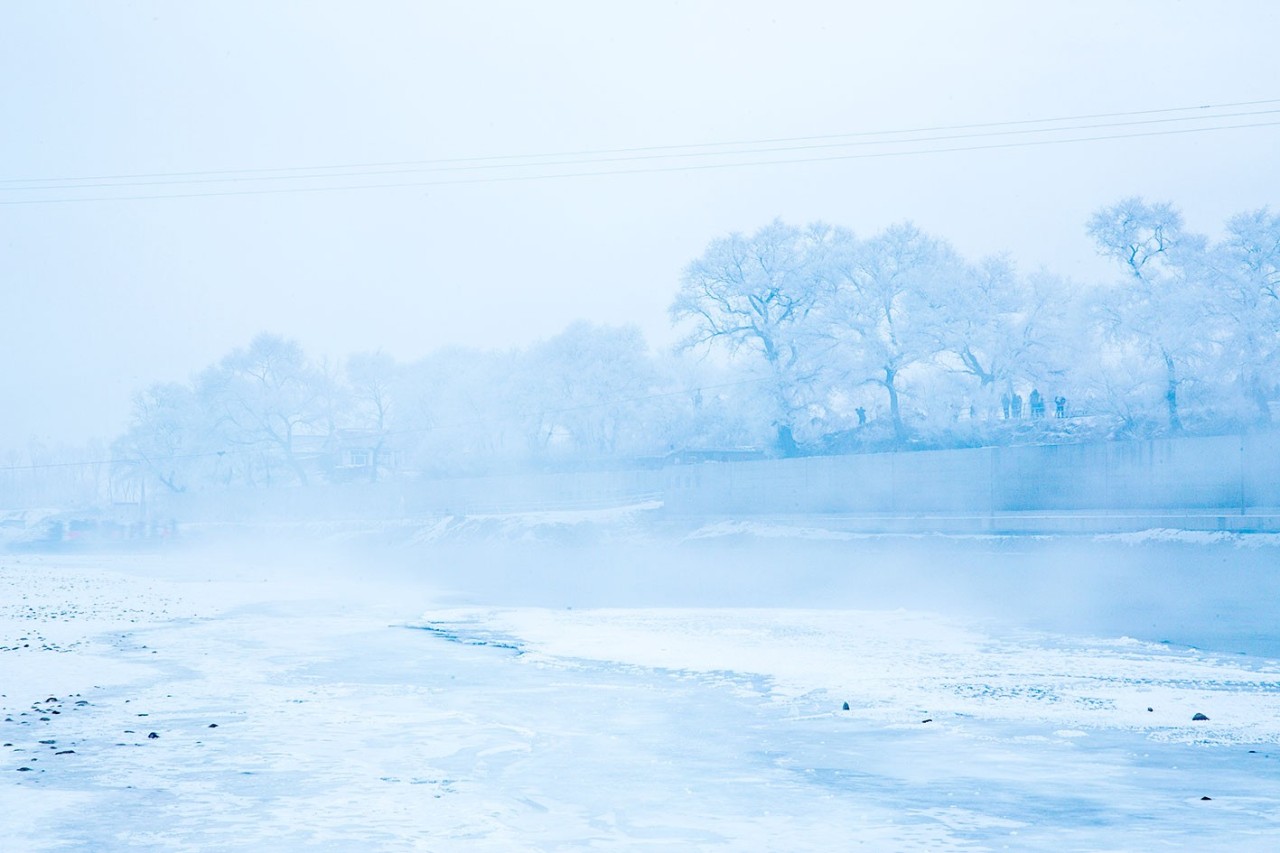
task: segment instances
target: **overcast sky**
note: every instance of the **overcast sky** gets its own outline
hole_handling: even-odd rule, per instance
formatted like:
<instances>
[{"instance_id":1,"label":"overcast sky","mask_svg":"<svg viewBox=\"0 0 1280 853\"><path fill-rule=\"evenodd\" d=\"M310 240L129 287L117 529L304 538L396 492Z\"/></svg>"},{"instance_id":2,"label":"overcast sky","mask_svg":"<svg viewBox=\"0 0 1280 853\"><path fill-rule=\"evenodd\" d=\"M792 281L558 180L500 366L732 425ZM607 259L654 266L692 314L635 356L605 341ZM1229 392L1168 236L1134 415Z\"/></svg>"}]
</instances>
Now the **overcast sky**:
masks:
<instances>
[{"instance_id":1,"label":"overcast sky","mask_svg":"<svg viewBox=\"0 0 1280 853\"><path fill-rule=\"evenodd\" d=\"M1280 102L1187 114L1133 112L1280 99L1275 47L1280 5L1272 2L799 2L646 3L222 2L7 3L0 7L0 352L0 448L112 436L123 427L132 393L156 380L182 380L264 329L299 339L311 353L335 357L379 347L406 361L446 344L506 347L552 335L574 319L639 324L655 346L673 341L666 313L681 270L712 238L781 217L798 223L821 219L868 234L907 217L971 255L1007 251L1027 270L1043 265L1086 282L1106 272L1082 233L1091 210L1134 193L1179 204L1193 227L1212 231L1232 212L1280 203L1280 126L1167 134L1169 130L1280 122ZM818 137L1112 113L1114 118L917 133L964 138L905 144L903 135L769 143L790 150L734 155L717 146L673 152L660 146ZM546 158L563 165L530 167L527 160L431 161L640 148L623 154ZM1074 144L1022 144L1051 138L1157 134ZM1065 133L974 136L1050 126L1077 127ZM725 168L731 162L815 159L820 161ZM919 149L1006 147L919 154ZM593 177L536 177L610 171Z\"/></svg>"}]
</instances>

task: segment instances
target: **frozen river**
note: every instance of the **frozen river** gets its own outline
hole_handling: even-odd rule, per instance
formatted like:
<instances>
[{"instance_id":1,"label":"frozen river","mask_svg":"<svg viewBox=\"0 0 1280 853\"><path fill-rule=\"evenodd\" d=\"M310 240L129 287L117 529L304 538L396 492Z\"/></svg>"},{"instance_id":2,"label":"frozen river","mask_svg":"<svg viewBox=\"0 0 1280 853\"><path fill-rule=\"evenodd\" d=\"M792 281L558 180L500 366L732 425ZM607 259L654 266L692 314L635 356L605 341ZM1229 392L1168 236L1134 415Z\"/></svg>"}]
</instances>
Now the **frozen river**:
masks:
<instances>
[{"instance_id":1,"label":"frozen river","mask_svg":"<svg viewBox=\"0 0 1280 853\"><path fill-rule=\"evenodd\" d=\"M8 850L539 850L543 849L920 850L1275 849L1280 836L1280 669L1275 654L1275 545L1221 541L820 539L732 535L660 545L439 545L409 550L286 546L140 555L0 556L0 678L5 762L0 787L0 848Z\"/></svg>"}]
</instances>

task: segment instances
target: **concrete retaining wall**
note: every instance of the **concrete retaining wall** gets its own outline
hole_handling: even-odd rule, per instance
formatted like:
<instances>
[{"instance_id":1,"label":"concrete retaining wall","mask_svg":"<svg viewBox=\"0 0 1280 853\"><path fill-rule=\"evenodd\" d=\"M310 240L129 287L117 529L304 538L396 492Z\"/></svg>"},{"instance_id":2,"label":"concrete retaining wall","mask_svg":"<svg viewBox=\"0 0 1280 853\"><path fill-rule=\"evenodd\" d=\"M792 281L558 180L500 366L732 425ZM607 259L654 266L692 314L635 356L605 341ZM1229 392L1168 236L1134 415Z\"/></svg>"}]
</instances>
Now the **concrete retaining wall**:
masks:
<instances>
[{"instance_id":1,"label":"concrete retaining wall","mask_svg":"<svg viewBox=\"0 0 1280 853\"><path fill-rule=\"evenodd\" d=\"M1212 510L1237 513L1258 508L1280 508L1280 432L1253 435L1074 445L985 448L738 462L708 462L648 470L538 474L200 493L174 496L154 509L182 520L237 521L265 520L388 519L444 514L472 514L597 508L660 499L673 513L724 515L831 513L875 515L963 514L969 516L1016 513L1136 510Z\"/></svg>"},{"instance_id":2,"label":"concrete retaining wall","mask_svg":"<svg viewBox=\"0 0 1280 853\"><path fill-rule=\"evenodd\" d=\"M669 468L663 492L668 509L691 513L980 513L1051 510L1202 509L1280 507L1280 434L1262 434L1095 444L984 448L698 465Z\"/></svg>"}]
</instances>

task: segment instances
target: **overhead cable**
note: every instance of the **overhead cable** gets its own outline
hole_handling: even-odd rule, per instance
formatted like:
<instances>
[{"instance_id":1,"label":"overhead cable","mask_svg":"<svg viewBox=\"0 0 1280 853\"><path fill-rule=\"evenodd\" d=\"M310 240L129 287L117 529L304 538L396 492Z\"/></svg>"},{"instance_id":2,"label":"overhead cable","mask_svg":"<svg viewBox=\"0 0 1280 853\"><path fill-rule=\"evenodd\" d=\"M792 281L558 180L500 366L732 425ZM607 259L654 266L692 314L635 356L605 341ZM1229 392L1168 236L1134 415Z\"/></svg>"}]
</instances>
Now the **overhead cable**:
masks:
<instances>
[{"instance_id":1,"label":"overhead cable","mask_svg":"<svg viewBox=\"0 0 1280 853\"><path fill-rule=\"evenodd\" d=\"M1010 142L822 155L822 156L672 165L651 165L639 167L511 175L495 175L429 180L221 190L192 192L121 195L91 195L0 200L0 206L201 198L326 192L417 187L439 187L475 184L524 182L582 178L703 171L853 160L904 157L934 154L1036 147L1262 128L1278 126L1280 121L1260 122L1051 139L1022 140ZM725 152L723 156L741 155L761 152ZM306 176L309 177L354 177L354 175ZM591 165L589 160L580 165ZM27 188L45 190L54 188Z\"/></svg>"}]
</instances>

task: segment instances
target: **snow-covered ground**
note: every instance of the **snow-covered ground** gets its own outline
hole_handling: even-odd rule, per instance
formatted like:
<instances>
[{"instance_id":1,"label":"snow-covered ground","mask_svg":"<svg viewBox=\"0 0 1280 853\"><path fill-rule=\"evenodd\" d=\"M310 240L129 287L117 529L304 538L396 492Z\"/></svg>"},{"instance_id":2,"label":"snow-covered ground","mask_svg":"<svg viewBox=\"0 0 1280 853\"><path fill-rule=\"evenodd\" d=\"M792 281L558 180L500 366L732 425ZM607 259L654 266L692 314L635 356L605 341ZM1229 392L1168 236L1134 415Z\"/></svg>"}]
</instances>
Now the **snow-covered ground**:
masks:
<instances>
[{"instance_id":1,"label":"snow-covered ground","mask_svg":"<svg viewBox=\"0 0 1280 853\"><path fill-rule=\"evenodd\" d=\"M1276 546L1241 540L977 540L748 535L738 527L657 545L591 547L523 541L372 550L365 545L155 552L147 555L0 555L0 850L543 850L559 849L900 850L1273 850L1280 844L1280 662L1257 653L1274 647Z\"/></svg>"}]
</instances>

